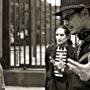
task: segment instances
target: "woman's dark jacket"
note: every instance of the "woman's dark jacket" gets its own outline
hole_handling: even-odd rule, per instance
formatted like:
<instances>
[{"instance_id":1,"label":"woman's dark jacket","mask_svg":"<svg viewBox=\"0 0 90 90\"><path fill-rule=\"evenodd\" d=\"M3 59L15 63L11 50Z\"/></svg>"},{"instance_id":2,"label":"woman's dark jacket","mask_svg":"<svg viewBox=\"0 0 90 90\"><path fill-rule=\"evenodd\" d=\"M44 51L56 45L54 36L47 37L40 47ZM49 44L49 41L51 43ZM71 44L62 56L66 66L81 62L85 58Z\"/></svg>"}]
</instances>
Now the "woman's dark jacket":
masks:
<instances>
[{"instance_id":1,"label":"woman's dark jacket","mask_svg":"<svg viewBox=\"0 0 90 90\"><path fill-rule=\"evenodd\" d=\"M46 48L45 57L46 73L46 82L45 89L48 90L58 90L54 87L57 86L55 84L54 77L55 77L53 72L54 70L53 64L51 63L50 62L49 56L50 58L50 56L55 59L56 51L57 45L53 44L54 45L51 45ZM70 58L74 60L77 60L76 50L70 45L68 43L66 47L67 51L67 58ZM65 72L67 74L66 77L67 78L68 78L67 75L70 75L72 78L72 75L71 70L70 72L67 68Z\"/></svg>"}]
</instances>

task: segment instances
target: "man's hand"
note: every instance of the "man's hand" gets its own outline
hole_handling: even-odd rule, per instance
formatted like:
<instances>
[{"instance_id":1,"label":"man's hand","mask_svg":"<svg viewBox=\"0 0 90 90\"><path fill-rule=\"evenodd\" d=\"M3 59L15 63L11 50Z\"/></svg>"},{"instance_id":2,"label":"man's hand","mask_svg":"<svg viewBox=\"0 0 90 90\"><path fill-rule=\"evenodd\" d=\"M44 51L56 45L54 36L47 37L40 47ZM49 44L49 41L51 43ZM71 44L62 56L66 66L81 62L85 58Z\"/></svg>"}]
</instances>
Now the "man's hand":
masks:
<instances>
[{"instance_id":1,"label":"man's hand","mask_svg":"<svg viewBox=\"0 0 90 90\"><path fill-rule=\"evenodd\" d=\"M79 74L80 79L84 81L88 81L90 78L90 61L86 64L84 64L84 65L77 62L73 60L69 59L68 60L68 64L67 64L70 68L70 70L77 74L78 76ZM90 60L90 57L87 58Z\"/></svg>"}]
</instances>

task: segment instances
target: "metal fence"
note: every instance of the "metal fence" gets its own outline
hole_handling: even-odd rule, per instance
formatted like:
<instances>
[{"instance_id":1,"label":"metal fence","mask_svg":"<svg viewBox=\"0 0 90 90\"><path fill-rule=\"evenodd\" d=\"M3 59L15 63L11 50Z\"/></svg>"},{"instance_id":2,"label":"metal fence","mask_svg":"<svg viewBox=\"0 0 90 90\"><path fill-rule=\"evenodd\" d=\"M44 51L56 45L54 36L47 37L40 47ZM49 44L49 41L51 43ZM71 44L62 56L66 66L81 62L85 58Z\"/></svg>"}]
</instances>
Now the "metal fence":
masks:
<instances>
[{"instance_id":1,"label":"metal fence","mask_svg":"<svg viewBox=\"0 0 90 90\"><path fill-rule=\"evenodd\" d=\"M60 7L60 0L5 0L3 2L3 7L5 8L3 11L4 16L6 17L3 17L3 20L8 22L3 22L4 24L3 28L4 26L8 24L8 29L6 29L4 28L3 34L4 33L3 37L4 41L3 48L4 53L3 54L4 59L8 59L7 61L9 66L12 67L44 67L45 63L44 61L45 57L45 49L47 45L48 44L55 43L55 29L59 27L61 22L60 21L60 17L55 17L53 14L58 11L59 11ZM8 48L5 49L5 44L8 43ZM76 43L76 39L75 36L71 38L75 38L74 39ZM8 15L7 16L5 12L7 12ZM6 50L7 52L7 53L5 52ZM6 2L8 1L8 3ZM6 33L8 34L5 34Z\"/></svg>"},{"instance_id":2,"label":"metal fence","mask_svg":"<svg viewBox=\"0 0 90 90\"><path fill-rule=\"evenodd\" d=\"M49 0L9 0L9 55L10 64L8 64L12 67L20 67L24 66L31 67L43 67L45 64L44 60L45 56L45 49L47 44L50 44L55 42L54 37L54 31L58 26L59 28L60 22L60 17L56 18L53 14L54 13L58 10L59 10L60 6L56 6L56 3L54 6L51 4L52 0L51 1ZM55 2L55 0L54 0L54 4Z\"/></svg>"}]
</instances>

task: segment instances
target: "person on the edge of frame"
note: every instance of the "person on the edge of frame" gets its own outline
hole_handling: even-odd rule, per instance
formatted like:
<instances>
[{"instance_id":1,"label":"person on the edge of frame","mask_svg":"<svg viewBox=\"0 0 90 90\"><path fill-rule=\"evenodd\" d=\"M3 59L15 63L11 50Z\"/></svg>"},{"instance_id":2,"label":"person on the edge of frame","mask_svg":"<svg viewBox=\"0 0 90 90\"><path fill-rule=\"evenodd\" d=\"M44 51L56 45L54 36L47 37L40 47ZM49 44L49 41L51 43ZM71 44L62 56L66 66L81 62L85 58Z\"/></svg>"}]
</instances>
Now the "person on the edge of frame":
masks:
<instances>
[{"instance_id":1,"label":"person on the edge of frame","mask_svg":"<svg viewBox=\"0 0 90 90\"><path fill-rule=\"evenodd\" d=\"M1 64L1 62L0 63L0 90L5 90L5 83L4 79L3 68ZM1 61L1 57L0 60Z\"/></svg>"}]
</instances>

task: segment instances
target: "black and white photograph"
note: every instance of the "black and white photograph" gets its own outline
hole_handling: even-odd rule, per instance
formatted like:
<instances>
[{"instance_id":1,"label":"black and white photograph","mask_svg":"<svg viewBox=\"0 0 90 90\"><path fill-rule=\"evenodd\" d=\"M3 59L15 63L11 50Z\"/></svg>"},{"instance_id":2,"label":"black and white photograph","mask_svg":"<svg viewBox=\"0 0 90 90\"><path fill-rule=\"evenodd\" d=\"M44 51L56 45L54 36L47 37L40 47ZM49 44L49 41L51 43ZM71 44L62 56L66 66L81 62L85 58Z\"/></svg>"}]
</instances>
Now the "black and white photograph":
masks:
<instances>
[{"instance_id":1,"label":"black and white photograph","mask_svg":"<svg viewBox=\"0 0 90 90\"><path fill-rule=\"evenodd\" d=\"M0 90L90 90L90 0L0 0Z\"/></svg>"}]
</instances>

